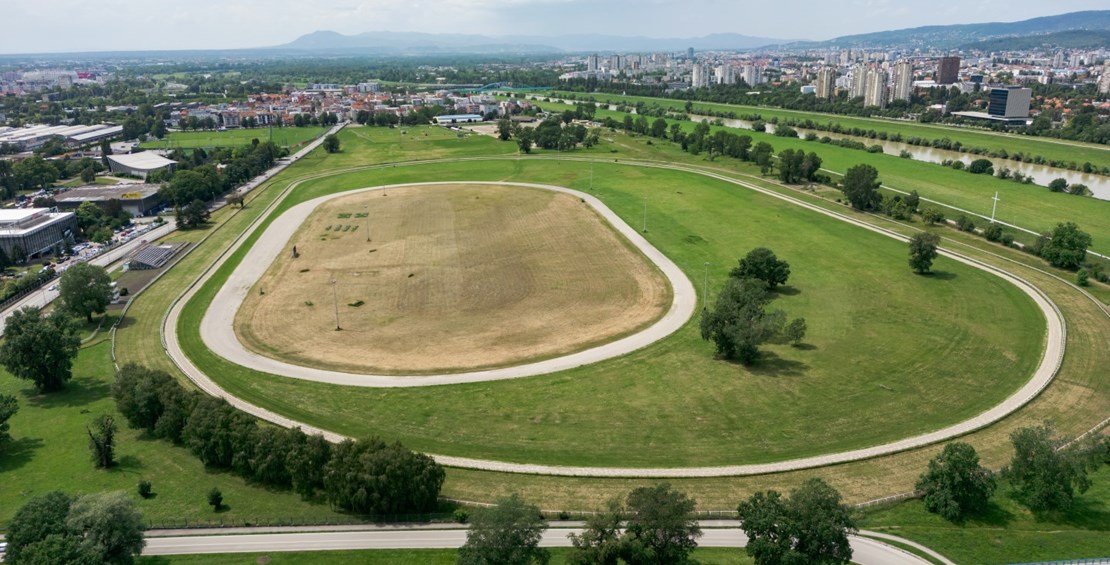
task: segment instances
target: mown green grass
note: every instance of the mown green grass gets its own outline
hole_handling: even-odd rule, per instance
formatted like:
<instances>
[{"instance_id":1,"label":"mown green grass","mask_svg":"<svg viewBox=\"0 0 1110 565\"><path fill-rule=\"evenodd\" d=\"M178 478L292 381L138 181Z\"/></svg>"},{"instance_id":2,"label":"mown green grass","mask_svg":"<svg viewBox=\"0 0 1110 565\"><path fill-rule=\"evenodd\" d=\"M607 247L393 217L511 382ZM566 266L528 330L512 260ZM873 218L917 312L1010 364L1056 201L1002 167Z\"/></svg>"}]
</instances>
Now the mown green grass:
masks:
<instances>
[{"instance_id":1,"label":"mown green grass","mask_svg":"<svg viewBox=\"0 0 1110 565\"><path fill-rule=\"evenodd\" d=\"M1049 232L1059 222L1074 221L1094 238L1090 249L1103 254L1110 254L1110 205L1110 201L1051 192L1043 187L1021 184L984 175L977 175L922 161L902 159L892 155L869 153L797 138L778 137L771 134L711 125L711 131L722 129L751 136L754 144L763 141L770 143L777 153L787 149L800 149L818 154L823 160L823 169L842 175L850 167L860 164L869 164L875 167L884 186L906 192L917 189L921 197L987 216L991 214L995 192L999 195L996 219L1039 232ZM609 116L621 121L625 113L598 109L598 118ZM573 106L556 103L540 103L540 107L561 111ZM680 122L685 131L692 131L696 123ZM960 213L946 209L947 217L956 218ZM1108 154L1099 164L1105 164L1110 158Z\"/></svg>"},{"instance_id":2,"label":"mown green grass","mask_svg":"<svg viewBox=\"0 0 1110 565\"><path fill-rule=\"evenodd\" d=\"M254 129L233 129L221 132L213 131L170 132L163 140L151 140L141 143L141 147L147 149L188 149L203 148L207 149L219 147L228 148L251 144L253 139L264 141L271 140L271 130L267 128L256 128ZM307 127L285 127L272 129L272 139L277 146L296 146L301 145L321 135L328 128L315 126Z\"/></svg>"},{"instance_id":3,"label":"mown green grass","mask_svg":"<svg viewBox=\"0 0 1110 565\"><path fill-rule=\"evenodd\" d=\"M155 525L167 522L180 526L185 522L271 523L279 519L305 521L351 521L323 504L308 503L291 493L252 486L242 479L224 472L210 472L186 449L147 436L139 431L130 429L116 408L109 389L115 373L110 356L110 345L102 332L90 346L81 350L74 368L74 378L63 391L44 395L36 393L29 382L16 379L6 372L0 372L0 393L17 396L20 411L9 421L13 440L0 455L0 529L4 528L18 508L32 498L56 489L75 494L122 490L133 496L145 517ZM117 466L108 470L95 470L90 454L85 426L102 413L112 415L117 423L116 450ZM213 487L221 488L229 509L216 514L207 504L206 494ZM144 479L151 482L156 496L144 500L137 496L137 482Z\"/></svg>"},{"instance_id":4,"label":"mown green grass","mask_svg":"<svg viewBox=\"0 0 1110 565\"><path fill-rule=\"evenodd\" d=\"M699 338L695 320L669 339L622 358L553 375L512 381L447 387L389 390L329 386L263 375L219 360L202 348L196 328L216 285L211 283L186 309L178 328L192 359L232 393L302 421L355 436L379 434L421 450L454 455L570 465L669 466L764 462L871 445L960 421L991 406L1022 383L1040 357L1044 321L1031 302L1015 288L987 274L944 260L939 263L940 277L916 277L909 272L904 244L725 183L692 174L599 164L594 167L594 192L630 224L641 225L644 199L648 200L648 239L679 264L692 279L702 278L704 261L712 263L711 286L720 286L739 255L758 245L769 245L793 265L792 289L774 303L792 316L805 316L811 329L807 347L771 346L769 359L752 369L713 359L711 347ZM368 171L305 183L282 207L323 194L374 184L428 180L521 180L583 187L590 173L583 164L528 161L490 161ZM234 260L220 270L224 277Z\"/></svg>"},{"instance_id":5,"label":"mown green grass","mask_svg":"<svg viewBox=\"0 0 1110 565\"><path fill-rule=\"evenodd\" d=\"M136 561L140 565L169 565L201 563L215 565L252 565L265 562L274 565L286 565L315 564L326 565L356 564L393 565L454 565L459 557L456 549L430 549L426 550L368 550L222 554L142 557ZM705 565L748 565L755 562L741 548L698 548L692 555L696 562ZM551 548L551 565L564 565L571 550L567 548Z\"/></svg>"},{"instance_id":6,"label":"mown green grass","mask_svg":"<svg viewBox=\"0 0 1110 565\"><path fill-rule=\"evenodd\" d=\"M742 114L759 114L765 121L773 118L802 120L809 119L820 124L837 123L844 127L898 133L906 137L921 137L929 140L943 138L959 141L963 146L984 148L997 152L1003 150L1010 154L1021 152L1027 155L1041 155L1048 159L1105 165L1110 158L1110 147L1075 141L985 131L941 125L926 124L879 118L868 118L773 108L762 106L699 102L693 102L693 114L702 114L735 112L738 116ZM579 100L593 96L598 102L610 101L614 104L635 105L639 100L650 106L654 104L673 111L685 112L685 101L662 98L627 96L603 93L584 94L580 93L555 92L555 96L576 95Z\"/></svg>"},{"instance_id":7,"label":"mown green grass","mask_svg":"<svg viewBox=\"0 0 1110 565\"><path fill-rule=\"evenodd\" d=\"M905 537L934 549L959 564L993 564L1110 557L1110 469L1104 468L1094 475L1092 489L1077 498L1072 509L1066 512L1033 513L1010 497L1008 485L1002 484L984 515L971 518L965 524L954 524L926 511L921 501L908 501L887 509L865 513L860 527Z\"/></svg>"}]
</instances>

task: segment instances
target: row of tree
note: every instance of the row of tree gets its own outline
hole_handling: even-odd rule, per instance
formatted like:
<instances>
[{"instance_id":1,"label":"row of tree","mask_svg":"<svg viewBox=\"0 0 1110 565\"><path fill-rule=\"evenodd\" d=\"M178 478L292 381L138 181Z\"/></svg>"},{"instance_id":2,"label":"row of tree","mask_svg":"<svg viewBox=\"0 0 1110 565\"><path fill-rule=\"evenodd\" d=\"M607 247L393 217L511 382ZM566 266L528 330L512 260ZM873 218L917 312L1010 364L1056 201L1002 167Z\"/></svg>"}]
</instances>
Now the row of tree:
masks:
<instances>
[{"instance_id":1,"label":"row of tree","mask_svg":"<svg viewBox=\"0 0 1110 565\"><path fill-rule=\"evenodd\" d=\"M428 456L412 452L399 443L388 444L377 438L356 441L348 440L333 446L320 435L307 435L298 428L287 429L264 425L220 399L186 391L166 373L131 364L121 368L111 389L117 406L132 427L142 429L154 436L185 445L208 467L228 470L260 484L280 488L289 488L306 498L322 497L335 506L354 512L381 515L429 511L436 507L446 472Z\"/></svg>"},{"instance_id":2,"label":"row of tree","mask_svg":"<svg viewBox=\"0 0 1110 565\"><path fill-rule=\"evenodd\" d=\"M31 564L63 564L75 565L114 564L131 564L140 553L145 544L143 537L144 525L142 515L131 498L124 492L89 494L75 497L59 491L54 491L30 500L16 512L9 525L6 534L7 549L3 561L14 565Z\"/></svg>"}]
</instances>

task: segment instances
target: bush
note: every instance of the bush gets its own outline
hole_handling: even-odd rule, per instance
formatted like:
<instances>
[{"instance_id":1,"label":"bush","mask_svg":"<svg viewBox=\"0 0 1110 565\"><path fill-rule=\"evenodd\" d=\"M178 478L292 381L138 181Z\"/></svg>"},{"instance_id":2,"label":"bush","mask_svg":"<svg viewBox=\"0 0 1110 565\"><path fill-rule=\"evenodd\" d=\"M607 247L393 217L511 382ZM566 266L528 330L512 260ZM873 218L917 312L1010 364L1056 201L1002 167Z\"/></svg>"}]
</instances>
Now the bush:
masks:
<instances>
[{"instance_id":1,"label":"bush","mask_svg":"<svg viewBox=\"0 0 1110 565\"><path fill-rule=\"evenodd\" d=\"M1076 280L1076 284L1080 286L1085 287L1089 285L1089 275L1087 269L1081 268L1077 271Z\"/></svg>"},{"instance_id":2,"label":"bush","mask_svg":"<svg viewBox=\"0 0 1110 565\"><path fill-rule=\"evenodd\" d=\"M223 500L222 493L217 487L213 487L207 494L207 500L208 504L212 506L214 510L218 511L223 505Z\"/></svg>"},{"instance_id":3,"label":"bush","mask_svg":"<svg viewBox=\"0 0 1110 565\"><path fill-rule=\"evenodd\" d=\"M957 225L959 230L966 232L975 232L975 225L973 221L967 217L962 214L957 220Z\"/></svg>"},{"instance_id":4,"label":"bush","mask_svg":"<svg viewBox=\"0 0 1110 565\"><path fill-rule=\"evenodd\" d=\"M988 241L997 242L1000 240L1003 232L1001 225L996 223L992 223L984 229L983 235Z\"/></svg>"},{"instance_id":5,"label":"bush","mask_svg":"<svg viewBox=\"0 0 1110 565\"><path fill-rule=\"evenodd\" d=\"M454 521L458 523L463 524L467 523L469 519L469 514L467 510L463 508L457 508L453 513L453 517Z\"/></svg>"},{"instance_id":6,"label":"bush","mask_svg":"<svg viewBox=\"0 0 1110 565\"><path fill-rule=\"evenodd\" d=\"M923 209L921 213L923 221L928 224L934 224L942 222L945 220L944 214L937 208L931 206Z\"/></svg>"},{"instance_id":7,"label":"bush","mask_svg":"<svg viewBox=\"0 0 1110 565\"><path fill-rule=\"evenodd\" d=\"M152 494L152 485L149 481L145 480L141 480L138 484L137 489L140 496L145 499L149 498Z\"/></svg>"}]
</instances>

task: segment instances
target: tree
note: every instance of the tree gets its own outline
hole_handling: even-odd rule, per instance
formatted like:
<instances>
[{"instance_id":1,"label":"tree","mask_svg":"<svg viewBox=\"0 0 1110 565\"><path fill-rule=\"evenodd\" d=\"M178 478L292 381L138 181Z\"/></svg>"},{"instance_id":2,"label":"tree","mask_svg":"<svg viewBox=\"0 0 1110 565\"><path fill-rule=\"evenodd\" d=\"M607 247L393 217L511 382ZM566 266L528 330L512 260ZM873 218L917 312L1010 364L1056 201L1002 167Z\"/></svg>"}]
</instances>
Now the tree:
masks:
<instances>
[{"instance_id":1,"label":"tree","mask_svg":"<svg viewBox=\"0 0 1110 565\"><path fill-rule=\"evenodd\" d=\"M967 171L973 174L985 174L992 175L994 174L993 163L987 159L977 159L968 164Z\"/></svg>"},{"instance_id":2,"label":"tree","mask_svg":"<svg viewBox=\"0 0 1110 565\"><path fill-rule=\"evenodd\" d=\"M1010 435L1015 452L1010 464L1002 468L1002 476L1010 482L1016 498L1033 511L1061 511L1069 509L1077 492L1083 493L1090 487L1090 483L1084 463L1075 453L1058 449L1060 442L1054 438L1051 427L1045 426L1018 429Z\"/></svg>"},{"instance_id":3,"label":"tree","mask_svg":"<svg viewBox=\"0 0 1110 565\"><path fill-rule=\"evenodd\" d=\"M177 207L175 213L177 226L182 229L190 229L198 227L207 222L209 218L209 211L204 202L198 199L193 201L184 207Z\"/></svg>"},{"instance_id":4,"label":"tree","mask_svg":"<svg viewBox=\"0 0 1110 565\"><path fill-rule=\"evenodd\" d=\"M331 154L336 153L340 151L340 140L336 134L330 134L325 137L323 143L323 147L327 153Z\"/></svg>"},{"instance_id":5,"label":"tree","mask_svg":"<svg viewBox=\"0 0 1110 565\"><path fill-rule=\"evenodd\" d=\"M629 513L626 531L624 560L631 565L660 565L686 562L689 555L697 546L697 540L702 534L693 512L697 503L684 493L672 489L668 482L651 487L640 487L630 492L627 499Z\"/></svg>"},{"instance_id":6,"label":"tree","mask_svg":"<svg viewBox=\"0 0 1110 565\"><path fill-rule=\"evenodd\" d=\"M804 318L796 318L786 325L783 331L783 337L795 346L800 345L806 334L807 326Z\"/></svg>"},{"instance_id":7,"label":"tree","mask_svg":"<svg viewBox=\"0 0 1110 565\"><path fill-rule=\"evenodd\" d=\"M498 137L501 141L507 141L511 139L514 126L512 121L507 115L498 121L497 129Z\"/></svg>"},{"instance_id":8,"label":"tree","mask_svg":"<svg viewBox=\"0 0 1110 565\"><path fill-rule=\"evenodd\" d=\"M60 279L59 290L63 308L76 316L84 316L87 322L91 323L93 314L100 314L104 313L112 297L111 279L105 268L85 262L79 262L65 271Z\"/></svg>"},{"instance_id":9,"label":"tree","mask_svg":"<svg viewBox=\"0 0 1110 565\"><path fill-rule=\"evenodd\" d=\"M1040 256L1045 259L1054 267L1072 270L1076 269L1085 262L1087 249L1091 243L1091 236L1082 230L1073 222L1058 223L1051 234L1050 238L1045 242L1040 251Z\"/></svg>"},{"instance_id":10,"label":"tree","mask_svg":"<svg viewBox=\"0 0 1110 565\"><path fill-rule=\"evenodd\" d=\"M241 209L245 208L245 199L242 194L236 192L229 195L226 200L228 205L237 206Z\"/></svg>"},{"instance_id":11,"label":"tree","mask_svg":"<svg viewBox=\"0 0 1110 565\"><path fill-rule=\"evenodd\" d=\"M0 346L0 362L10 373L19 378L32 381L40 392L50 392L60 390L71 377L72 362L78 351L80 343L68 315L58 310L43 318L39 309L27 306L12 313L5 325L5 338Z\"/></svg>"},{"instance_id":12,"label":"tree","mask_svg":"<svg viewBox=\"0 0 1110 565\"><path fill-rule=\"evenodd\" d=\"M783 312L766 313L764 308L771 298L764 282L755 279L730 277L718 297L713 310L704 312L700 324L702 339L714 341L718 356L725 359L736 360L746 364L754 363L760 356L759 345L779 333L785 321Z\"/></svg>"},{"instance_id":13,"label":"tree","mask_svg":"<svg viewBox=\"0 0 1110 565\"><path fill-rule=\"evenodd\" d=\"M285 459L294 491L304 498L311 498L324 489L325 464L331 459L332 444L319 434L308 436L297 427L293 433L290 449Z\"/></svg>"},{"instance_id":14,"label":"tree","mask_svg":"<svg viewBox=\"0 0 1110 565\"><path fill-rule=\"evenodd\" d=\"M81 540L80 544L83 554L93 556L97 562L104 563L126 564L133 563L135 557L140 554L145 544L143 537L144 525L142 515L131 498L122 491L85 495L75 500L69 510L66 522L67 527Z\"/></svg>"},{"instance_id":15,"label":"tree","mask_svg":"<svg viewBox=\"0 0 1110 565\"><path fill-rule=\"evenodd\" d=\"M759 142L750 150L750 157L753 163L761 168L761 173L765 174L773 168L773 148L768 142Z\"/></svg>"},{"instance_id":16,"label":"tree","mask_svg":"<svg viewBox=\"0 0 1110 565\"><path fill-rule=\"evenodd\" d=\"M537 546L547 526L536 506L525 503L516 493L499 501L496 507L476 510L472 515L466 542L459 550L458 565L495 565L502 564L525 565L534 563L545 564L550 560L550 552Z\"/></svg>"},{"instance_id":17,"label":"tree","mask_svg":"<svg viewBox=\"0 0 1110 565\"><path fill-rule=\"evenodd\" d=\"M877 208L881 202L881 195L878 190L881 184L878 178L878 171L870 165L860 164L848 169L842 181L842 190L852 206L859 210L869 211Z\"/></svg>"},{"instance_id":18,"label":"tree","mask_svg":"<svg viewBox=\"0 0 1110 565\"><path fill-rule=\"evenodd\" d=\"M1054 192L1065 192L1068 187L1068 181L1064 178L1056 178L1049 183L1047 187L1049 191Z\"/></svg>"},{"instance_id":19,"label":"tree","mask_svg":"<svg viewBox=\"0 0 1110 565\"><path fill-rule=\"evenodd\" d=\"M762 281L769 290L774 290L776 286L787 283L790 273L789 262L778 260L773 251L764 247L757 247L749 252L744 258L739 261L739 266L730 271L730 276L741 279L750 278Z\"/></svg>"},{"instance_id":20,"label":"tree","mask_svg":"<svg viewBox=\"0 0 1110 565\"><path fill-rule=\"evenodd\" d=\"M212 506L215 511L219 511L223 504L223 499L222 492L217 487L213 487L207 494L206 498L209 505Z\"/></svg>"},{"instance_id":21,"label":"tree","mask_svg":"<svg viewBox=\"0 0 1110 565\"><path fill-rule=\"evenodd\" d=\"M856 530L850 508L842 503L838 492L819 478L812 478L790 494L789 498L784 500L779 492L772 490L756 493L737 507L742 527L749 539L745 552L759 565L800 564L837 564L850 562L852 554L847 535Z\"/></svg>"},{"instance_id":22,"label":"tree","mask_svg":"<svg viewBox=\"0 0 1110 565\"><path fill-rule=\"evenodd\" d=\"M8 421L18 410L18 403L16 397L8 395L0 395L0 453L6 445L11 439L9 432L10 426Z\"/></svg>"},{"instance_id":23,"label":"tree","mask_svg":"<svg viewBox=\"0 0 1110 565\"><path fill-rule=\"evenodd\" d=\"M517 137L517 142L519 150L525 154L530 154L533 143L533 130L530 128L521 128L521 129Z\"/></svg>"},{"instance_id":24,"label":"tree","mask_svg":"<svg viewBox=\"0 0 1110 565\"><path fill-rule=\"evenodd\" d=\"M928 468L920 477L915 488L923 493L923 499L926 509L951 521L959 521L968 515L980 513L986 509L988 502L996 487L996 482L992 472L979 464L979 456L971 445L961 442L954 442L946 445L941 453L929 461Z\"/></svg>"},{"instance_id":25,"label":"tree","mask_svg":"<svg viewBox=\"0 0 1110 565\"><path fill-rule=\"evenodd\" d=\"M916 274L924 274L929 272L933 261L937 255L937 249L939 242L939 237L935 234L928 232L918 232L909 240L909 264Z\"/></svg>"},{"instance_id":26,"label":"tree","mask_svg":"<svg viewBox=\"0 0 1110 565\"><path fill-rule=\"evenodd\" d=\"M996 242L1001 240L1003 230L1001 225L997 223L991 223L983 231L984 238L989 241Z\"/></svg>"},{"instance_id":27,"label":"tree","mask_svg":"<svg viewBox=\"0 0 1110 565\"><path fill-rule=\"evenodd\" d=\"M428 511L436 507L445 476L445 470L427 455L413 452L399 443L388 445L377 437L366 440L356 441L347 440L333 447L331 458L324 467L324 488L328 499L332 504L353 512L376 514L393 514Z\"/></svg>"},{"instance_id":28,"label":"tree","mask_svg":"<svg viewBox=\"0 0 1110 565\"><path fill-rule=\"evenodd\" d=\"M62 492L54 491L33 498L17 510L9 525L6 533L7 549L4 562L17 564L21 562L25 548L52 535L69 535L69 530L65 522L74 499Z\"/></svg>"},{"instance_id":29,"label":"tree","mask_svg":"<svg viewBox=\"0 0 1110 565\"><path fill-rule=\"evenodd\" d=\"M570 565L617 565L624 550L621 527L626 515L621 498L613 498L608 503L607 508L588 517L582 534L569 534L573 549L566 559Z\"/></svg>"},{"instance_id":30,"label":"tree","mask_svg":"<svg viewBox=\"0 0 1110 565\"><path fill-rule=\"evenodd\" d=\"M86 426L86 430L89 437L89 444L95 466L104 469L111 467L114 463L114 439L116 430L113 417L109 415L101 415L93 421L91 427Z\"/></svg>"}]
</instances>

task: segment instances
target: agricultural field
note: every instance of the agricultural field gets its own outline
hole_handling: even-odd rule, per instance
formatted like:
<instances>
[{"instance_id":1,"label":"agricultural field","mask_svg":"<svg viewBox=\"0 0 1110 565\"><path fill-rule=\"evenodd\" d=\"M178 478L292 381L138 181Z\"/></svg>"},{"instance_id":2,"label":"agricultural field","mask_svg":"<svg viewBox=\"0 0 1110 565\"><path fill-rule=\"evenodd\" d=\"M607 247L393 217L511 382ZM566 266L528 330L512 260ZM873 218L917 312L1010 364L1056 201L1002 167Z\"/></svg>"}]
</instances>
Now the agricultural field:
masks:
<instances>
[{"instance_id":1,"label":"agricultural field","mask_svg":"<svg viewBox=\"0 0 1110 565\"><path fill-rule=\"evenodd\" d=\"M948 138L965 146L985 148L995 152L1004 151L1010 154L1042 155L1047 159L1063 161L1088 162L1101 166L1110 162L1110 147L1089 143L1045 137L1037 137L942 125L925 124L892 119L860 117L782 109L753 105L738 105L695 101L692 108L694 114L716 114L734 112L738 116L744 114L758 114L766 121L773 118L803 120L809 119L821 124L837 123L846 128L881 131L900 134L904 137L918 137L928 139ZM570 95L582 100L592 97L599 102L609 101L614 104L634 105L641 101L649 106L653 104L672 111L685 112L685 101L663 98L628 96L605 93L587 94L555 91L553 95L560 98Z\"/></svg>"},{"instance_id":2,"label":"agricultural field","mask_svg":"<svg viewBox=\"0 0 1110 565\"><path fill-rule=\"evenodd\" d=\"M237 316L236 329L241 341L257 352L294 363L353 372L416 374L480 369L515 364L569 353L637 331L659 318L669 306L670 294L666 278L587 205L570 195L540 189L494 185L439 185L406 187L341 197L321 204L285 245L286 249L248 295ZM333 279L342 331L332 331L337 321L331 298Z\"/></svg>"},{"instance_id":3,"label":"agricultural field","mask_svg":"<svg viewBox=\"0 0 1110 565\"><path fill-rule=\"evenodd\" d=\"M253 140L266 141L272 138L276 146L297 147L306 143L324 133L328 129L324 127L284 127L278 128L232 129L224 131L172 131L162 140L151 139L139 145L145 149L194 149L199 148L210 149L219 147L228 148L251 144Z\"/></svg>"}]
</instances>

